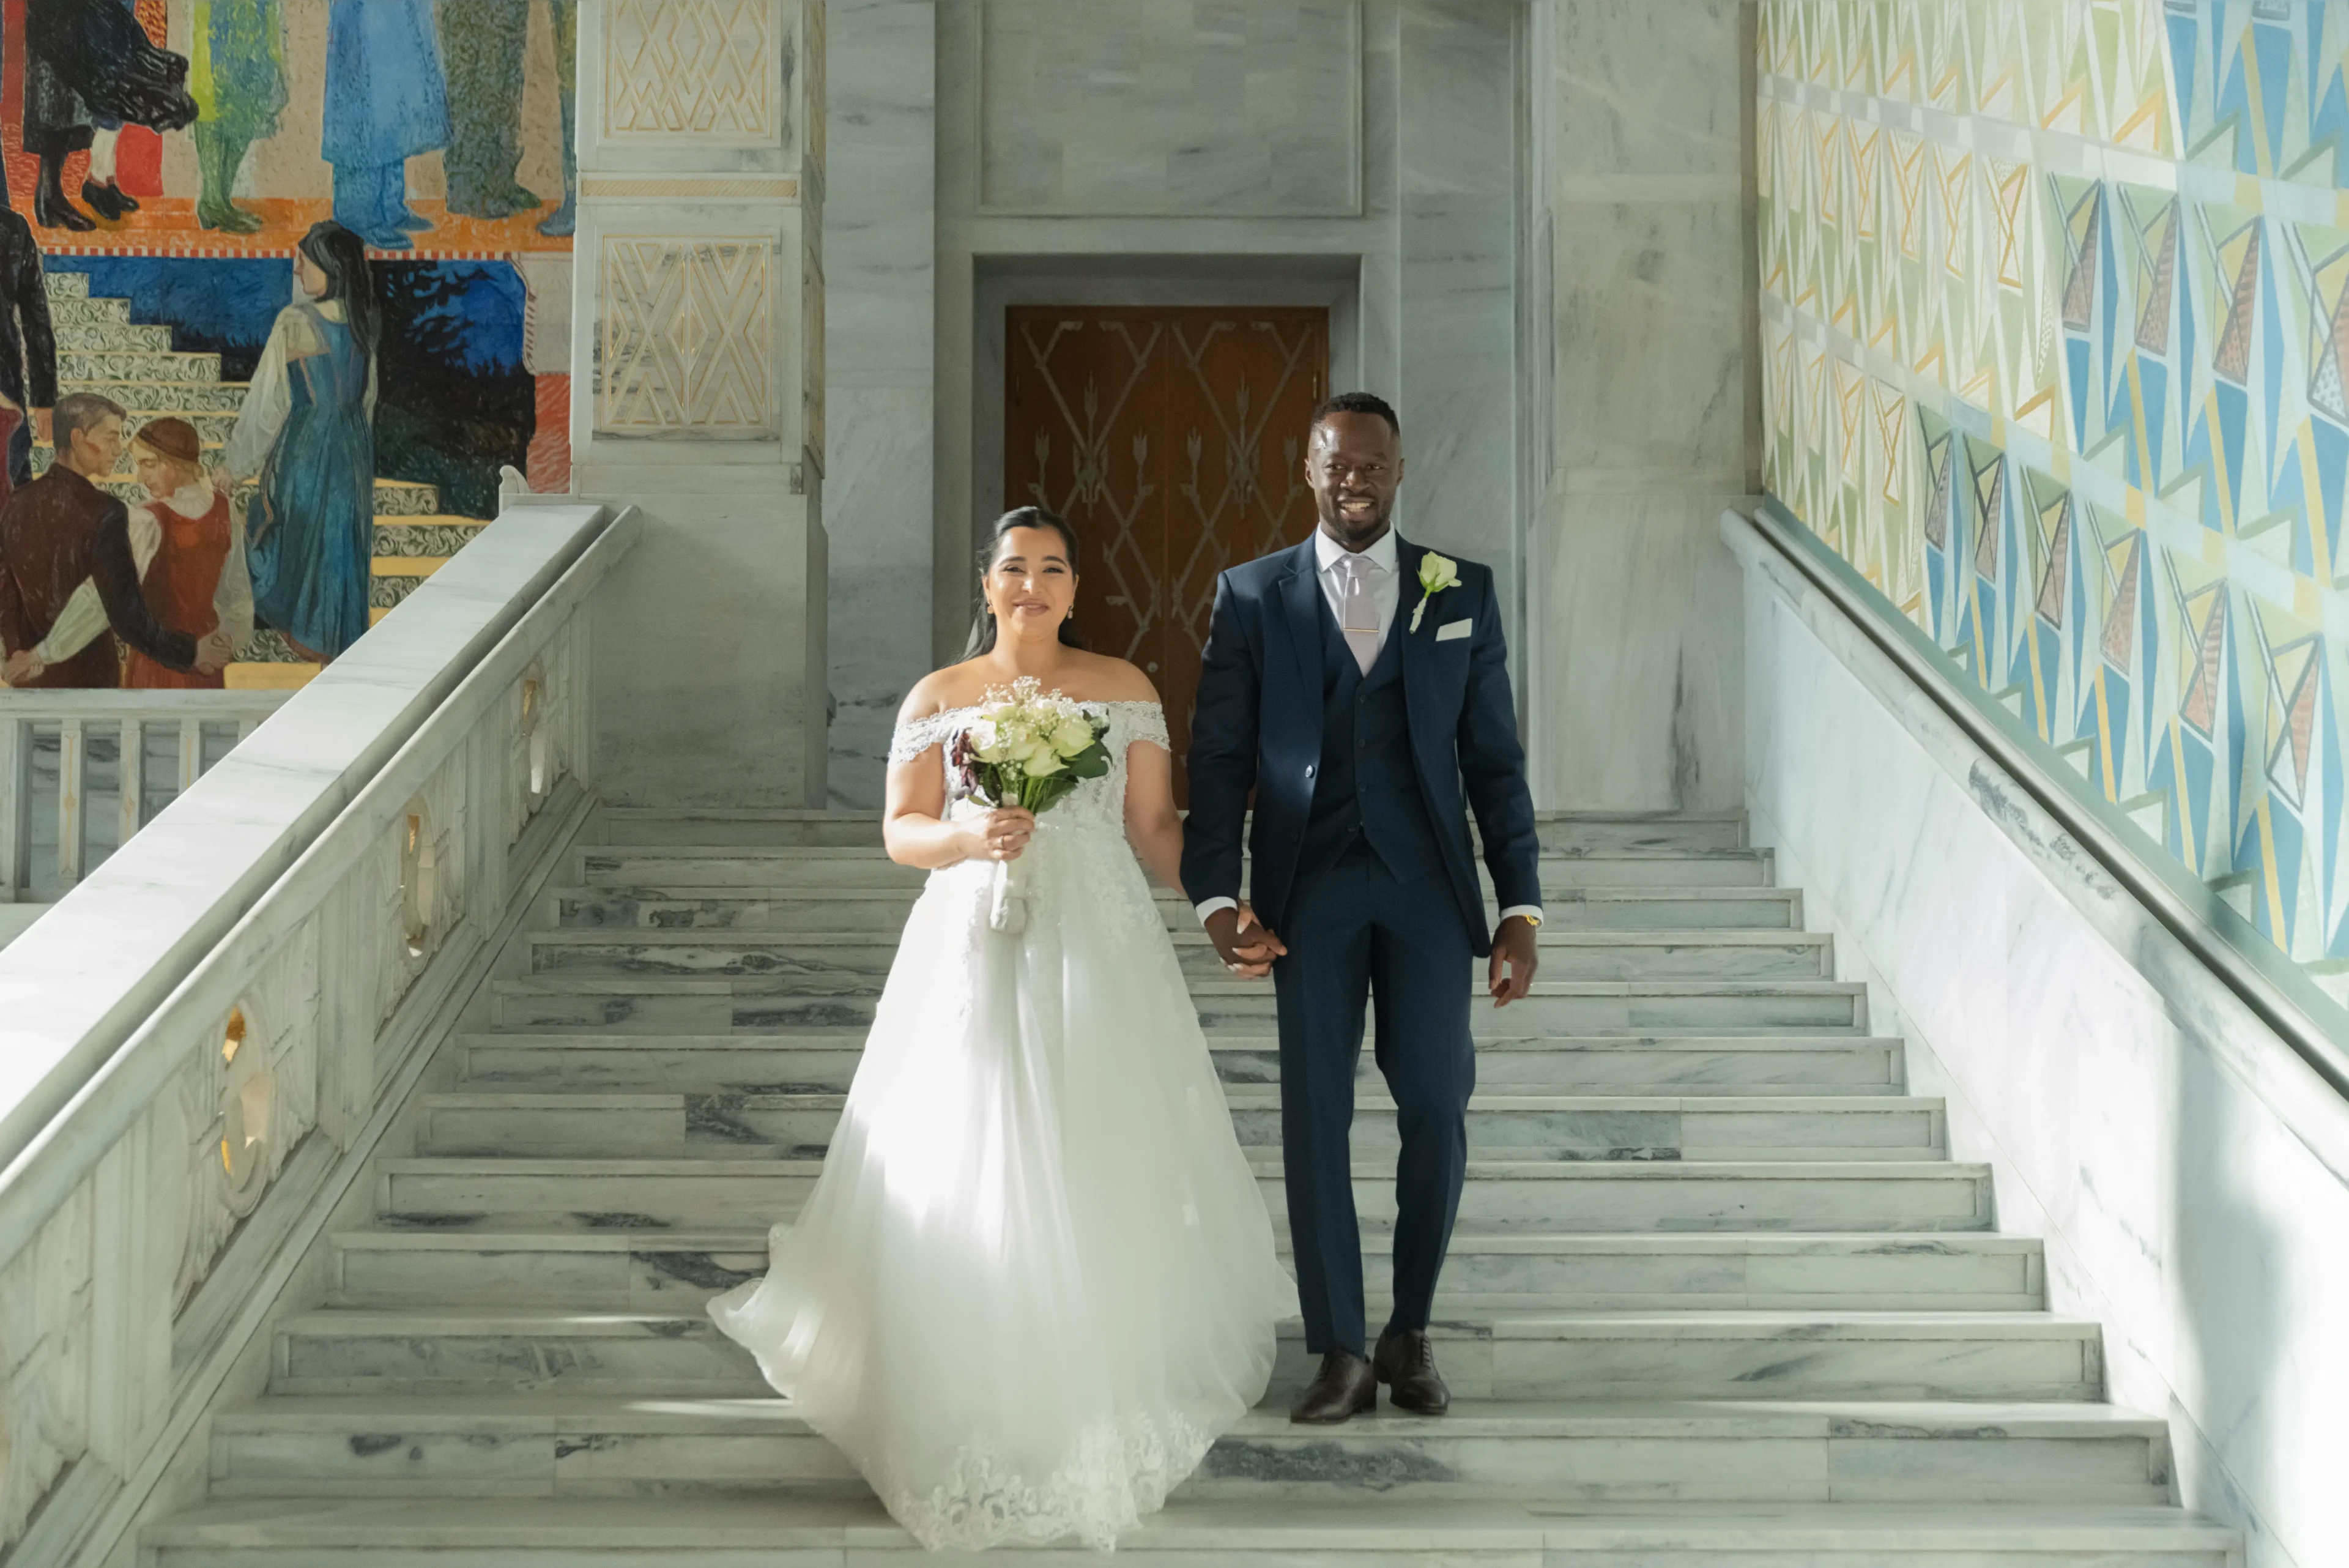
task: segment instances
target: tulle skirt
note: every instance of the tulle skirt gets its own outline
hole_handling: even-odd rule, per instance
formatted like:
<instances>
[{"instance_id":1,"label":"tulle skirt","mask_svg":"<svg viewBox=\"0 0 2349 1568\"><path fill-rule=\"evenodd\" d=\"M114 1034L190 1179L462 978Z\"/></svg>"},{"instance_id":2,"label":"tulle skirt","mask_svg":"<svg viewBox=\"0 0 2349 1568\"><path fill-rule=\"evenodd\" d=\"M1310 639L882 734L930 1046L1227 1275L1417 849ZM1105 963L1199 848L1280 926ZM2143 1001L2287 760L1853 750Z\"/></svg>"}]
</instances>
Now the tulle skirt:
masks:
<instances>
[{"instance_id":1,"label":"tulle skirt","mask_svg":"<svg viewBox=\"0 0 2349 1568\"><path fill-rule=\"evenodd\" d=\"M969 1548L1076 1539L1103 1549L1163 1501L1265 1391L1273 1362L1275 1322L1294 1312L1294 1287L1278 1264L1266 1206L1235 1135L1188 993L1143 876L1120 834L1045 820L1019 865L1030 917L1017 936L988 929L996 867L975 862L934 873L910 917L821 1179L797 1220L773 1229L769 1273L711 1303L717 1325L755 1353L769 1381L857 1465L890 1511L926 1546Z\"/></svg>"}]
</instances>

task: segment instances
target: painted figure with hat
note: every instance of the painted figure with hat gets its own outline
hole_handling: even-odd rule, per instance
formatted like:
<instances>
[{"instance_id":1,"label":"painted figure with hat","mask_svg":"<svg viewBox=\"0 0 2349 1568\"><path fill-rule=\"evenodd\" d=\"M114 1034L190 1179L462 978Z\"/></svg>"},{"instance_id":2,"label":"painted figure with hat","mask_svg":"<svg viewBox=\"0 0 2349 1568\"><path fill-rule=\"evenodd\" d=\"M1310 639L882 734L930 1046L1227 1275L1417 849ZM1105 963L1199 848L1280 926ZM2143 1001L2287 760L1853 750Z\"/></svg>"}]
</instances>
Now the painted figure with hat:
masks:
<instances>
[{"instance_id":1,"label":"painted figure with hat","mask_svg":"<svg viewBox=\"0 0 2349 1568\"><path fill-rule=\"evenodd\" d=\"M188 421L166 417L140 425L130 443L135 470L150 500L128 511L127 532L145 604L156 622L202 638L218 632L233 649L249 640L254 628L253 598L242 523L228 495L216 489L205 471L198 432ZM44 665L65 663L108 631L108 618L94 582L85 581L76 591L35 653ZM120 684L129 689L219 690L224 682L220 670L176 670L133 647L125 649Z\"/></svg>"}]
</instances>

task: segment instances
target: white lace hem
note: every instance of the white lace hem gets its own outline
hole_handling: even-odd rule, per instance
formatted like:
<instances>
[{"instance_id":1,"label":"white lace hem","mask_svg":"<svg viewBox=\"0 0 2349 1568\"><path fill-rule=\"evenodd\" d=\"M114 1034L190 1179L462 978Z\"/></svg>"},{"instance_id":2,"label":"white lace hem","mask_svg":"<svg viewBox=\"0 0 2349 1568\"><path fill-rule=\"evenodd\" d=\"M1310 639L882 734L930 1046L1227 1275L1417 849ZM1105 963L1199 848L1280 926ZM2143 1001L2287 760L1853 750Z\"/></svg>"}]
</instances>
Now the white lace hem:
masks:
<instances>
[{"instance_id":1,"label":"white lace hem","mask_svg":"<svg viewBox=\"0 0 2349 1568\"><path fill-rule=\"evenodd\" d=\"M1005 1545L1046 1545L1073 1538L1095 1551L1114 1551L1117 1537L1162 1507L1169 1492L1195 1469L1215 1439L1205 1428L1179 1415L1170 1412L1101 1421L1080 1433L1068 1460L1040 1484L1018 1474L983 1440L961 1449L946 1480L921 1497L885 1475L871 1478L891 1514L929 1550L984 1551Z\"/></svg>"}]
</instances>

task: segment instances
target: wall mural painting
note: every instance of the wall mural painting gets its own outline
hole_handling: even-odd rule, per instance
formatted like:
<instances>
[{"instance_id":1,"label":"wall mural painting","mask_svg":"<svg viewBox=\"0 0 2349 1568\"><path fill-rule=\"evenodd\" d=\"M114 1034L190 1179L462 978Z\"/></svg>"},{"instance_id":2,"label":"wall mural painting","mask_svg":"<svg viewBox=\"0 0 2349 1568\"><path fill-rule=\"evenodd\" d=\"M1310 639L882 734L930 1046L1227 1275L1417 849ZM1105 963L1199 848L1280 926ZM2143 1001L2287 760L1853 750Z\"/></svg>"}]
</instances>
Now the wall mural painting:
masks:
<instances>
[{"instance_id":1,"label":"wall mural painting","mask_svg":"<svg viewBox=\"0 0 2349 1568\"><path fill-rule=\"evenodd\" d=\"M2078 768L2082 775L2337 996L2349 996L2349 5L2342 0L2146 0L2017 5L1770 0L1761 8L1757 137L1767 485L1775 496Z\"/></svg>"},{"instance_id":2,"label":"wall mural painting","mask_svg":"<svg viewBox=\"0 0 2349 1568\"><path fill-rule=\"evenodd\" d=\"M521 470L534 491L568 488L568 365L577 0L0 0L0 683L34 688L290 687L339 654L495 514L502 468Z\"/></svg>"}]
</instances>

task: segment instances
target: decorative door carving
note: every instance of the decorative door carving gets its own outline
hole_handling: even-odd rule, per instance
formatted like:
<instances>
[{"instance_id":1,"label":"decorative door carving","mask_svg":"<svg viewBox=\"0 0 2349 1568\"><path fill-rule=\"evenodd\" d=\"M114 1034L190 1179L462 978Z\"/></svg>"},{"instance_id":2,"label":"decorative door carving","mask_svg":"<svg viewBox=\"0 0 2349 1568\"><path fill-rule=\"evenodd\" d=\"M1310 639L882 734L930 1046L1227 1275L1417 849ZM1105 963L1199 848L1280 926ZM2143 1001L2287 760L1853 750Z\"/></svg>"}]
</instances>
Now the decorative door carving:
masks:
<instances>
[{"instance_id":1,"label":"decorative door carving","mask_svg":"<svg viewBox=\"0 0 2349 1568\"><path fill-rule=\"evenodd\" d=\"M1316 515L1300 472L1308 422L1328 383L1328 312L1323 308L1016 306L1007 312L1005 508L1041 504L1072 521L1085 547L1079 618L1095 649L1130 659L1152 676L1164 700L1177 758L1186 753L1192 707L1216 579L1222 570L1308 537Z\"/></svg>"}]
</instances>

